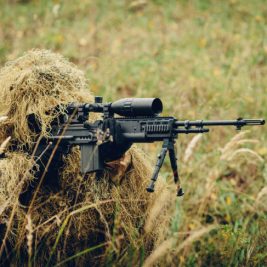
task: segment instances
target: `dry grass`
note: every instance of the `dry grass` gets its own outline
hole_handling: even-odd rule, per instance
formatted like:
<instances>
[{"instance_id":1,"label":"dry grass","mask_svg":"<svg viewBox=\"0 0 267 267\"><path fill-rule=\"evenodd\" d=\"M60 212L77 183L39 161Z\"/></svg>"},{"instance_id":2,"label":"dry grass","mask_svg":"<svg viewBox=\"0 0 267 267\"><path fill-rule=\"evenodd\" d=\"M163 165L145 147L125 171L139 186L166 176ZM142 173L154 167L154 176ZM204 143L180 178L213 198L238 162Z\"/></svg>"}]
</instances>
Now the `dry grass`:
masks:
<instances>
[{"instance_id":1,"label":"dry grass","mask_svg":"<svg viewBox=\"0 0 267 267\"><path fill-rule=\"evenodd\" d=\"M195 231L191 231L193 232L188 234L190 235L177 247L176 245L177 241L173 238L171 238L165 241L154 250L149 257L145 261L143 266L147 267L155 265L158 261L161 258L171 251L171 249L178 253L185 248L188 248L196 240L197 240L204 235L208 233L212 230L216 228L216 226L212 225L211 226L205 227Z\"/></svg>"},{"instance_id":2,"label":"dry grass","mask_svg":"<svg viewBox=\"0 0 267 267\"><path fill-rule=\"evenodd\" d=\"M194 150L197 144L201 139L202 138L202 134L197 134L199 135L194 136L188 145L184 153L184 157L183 159L186 164L188 161L192 156L194 152Z\"/></svg>"},{"instance_id":3,"label":"dry grass","mask_svg":"<svg viewBox=\"0 0 267 267\"><path fill-rule=\"evenodd\" d=\"M51 49L64 55L86 72L92 93L104 96L105 101L132 96L158 96L164 101L166 115L174 114L181 119L233 119L239 117L266 117L267 52L265 36L267 11L265 2L260 0L250 1L209 1L205 0L183 1L77 1L66 4L62 1L38 1L23 1L1 2L0 31L0 61L14 60L32 47ZM266 261L266 157L266 128L256 127L249 132L243 131L236 136L231 128L213 129L210 133L194 143L189 136L180 136L178 144L180 159L184 159L187 147L186 160L180 160L180 172L185 192L184 198L175 200L170 167L167 162L162 171L163 188L160 184L156 189L167 188L151 208L146 222L132 224L133 203L145 198L146 181L132 185L137 192L137 197L130 194L128 186L122 182L123 192L110 191L122 200L117 205L104 205L107 210L115 208L115 232L118 238L102 244L106 249L105 256L98 261L103 265L142 265L152 250L158 265L178 266L264 266ZM109 200L111 195L107 193L108 184L103 182L100 188L92 182L87 188L82 177L70 175L77 167L77 156L74 151L67 160L74 168L67 171L63 183L68 186L69 194L46 194L35 206L35 210L49 209L51 203L57 203L54 213L47 212L47 216L34 222L36 235L41 237L35 241L33 255L37 250L39 241L48 233L60 228L68 214L84 205L89 205L103 198ZM86 251L78 246L72 249L72 235L66 231L73 228L82 243L88 230L82 223L98 215L104 228L106 224L104 211L94 211L73 217L63 233L58 247L69 247L73 255L64 255L57 249L54 263L61 262L84 264L84 257L98 249L91 245ZM167 240L174 240L179 248L195 230L208 228L210 224L220 224L218 228L193 240L179 251L170 249L161 259L154 252ZM93 193L96 197L83 204L70 205L65 206L66 199L75 203L77 191ZM149 240L154 240L153 231L155 226L161 239L154 248L147 246ZM150 144L143 146L154 160L159 147ZM140 224L146 225L147 236L139 235L143 230ZM125 243L120 237L126 235L131 241ZM47 262L47 255L36 254ZM19 125L18 119L2 123L12 122ZM54 246L55 239L51 239L49 245ZM136 175L143 174L141 166ZM11 134L6 133L1 142ZM12 237L10 241L13 245L16 239ZM149 180L149 173L144 174ZM81 198L86 198L83 192Z\"/></svg>"},{"instance_id":4,"label":"dry grass","mask_svg":"<svg viewBox=\"0 0 267 267\"><path fill-rule=\"evenodd\" d=\"M27 223L26 227L27 233L27 237L26 235L27 241L27 245L29 262L29 266L31 266L31 261L33 253L33 227L31 217L30 215L26 215Z\"/></svg>"},{"instance_id":5,"label":"dry grass","mask_svg":"<svg viewBox=\"0 0 267 267\"><path fill-rule=\"evenodd\" d=\"M1 143L0 148L0 155L4 153L5 153L5 152L7 149L7 147L11 139L10 135L9 137L8 137Z\"/></svg>"}]
</instances>

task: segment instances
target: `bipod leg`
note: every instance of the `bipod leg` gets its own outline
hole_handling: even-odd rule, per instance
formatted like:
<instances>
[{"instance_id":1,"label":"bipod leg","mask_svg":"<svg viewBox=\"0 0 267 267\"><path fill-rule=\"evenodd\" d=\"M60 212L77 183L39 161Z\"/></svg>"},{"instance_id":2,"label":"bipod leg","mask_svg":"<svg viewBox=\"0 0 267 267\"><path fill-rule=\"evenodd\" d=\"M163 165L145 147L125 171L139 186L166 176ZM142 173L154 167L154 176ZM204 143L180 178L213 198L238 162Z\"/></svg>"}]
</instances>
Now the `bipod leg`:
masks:
<instances>
[{"instance_id":1,"label":"bipod leg","mask_svg":"<svg viewBox=\"0 0 267 267\"><path fill-rule=\"evenodd\" d=\"M169 140L168 151L169 149L169 155L172 171L173 171L174 181L177 185L177 196L179 196L179 197L184 195L184 193L180 183L178 168L176 155L175 153L174 142L173 140Z\"/></svg>"},{"instance_id":2,"label":"bipod leg","mask_svg":"<svg viewBox=\"0 0 267 267\"><path fill-rule=\"evenodd\" d=\"M148 192L154 192L154 189L155 183L158 177L158 175L164 161L166 154L168 150L169 140L167 139L163 141L163 143L162 148L160 154L158 155L158 159L156 165L151 179L151 183L149 185L146 189Z\"/></svg>"}]
</instances>

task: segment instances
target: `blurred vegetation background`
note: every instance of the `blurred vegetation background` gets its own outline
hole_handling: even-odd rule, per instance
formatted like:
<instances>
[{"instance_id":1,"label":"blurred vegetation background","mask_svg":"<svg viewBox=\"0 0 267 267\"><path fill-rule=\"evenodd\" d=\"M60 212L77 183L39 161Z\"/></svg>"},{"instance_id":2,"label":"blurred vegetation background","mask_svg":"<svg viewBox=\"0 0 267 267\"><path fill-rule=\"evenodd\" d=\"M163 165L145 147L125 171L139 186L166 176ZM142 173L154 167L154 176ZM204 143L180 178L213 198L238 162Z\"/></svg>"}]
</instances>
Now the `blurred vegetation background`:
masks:
<instances>
[{"instance_id":1,"label":"blurred vegetation background","mask_svg":"<svg viewBox=\"0 0 267 267\"><path fill-rule=\"evenodd\" d=\"M53 0L11 1L0 0L0 65L21 55L26 51L33 48L45 48L61 53L85 71L94 94L103 95L105 101L126 97L160 97L165 105L164 114L174 115L180 119L234 119L238 117L251 118L267 117L267 5L265 0L244 1L240 0L199 0L185 1L163 0L111 1L105 0L93 1L85 0L73 1ZM175 209L167 240L175 240L174 245L161 249L157 257L157 249L150 261L172 266L267 266L267 208L266 127L256 127L237 135L232 128L215 129L203 137L181 136L178 144L181 175L186 193L183 199L178 199L173 203ZM143 145L153 160L160 145ZM163 179L170 180L171 188L171 172L167 162L163 174ZM219 226L210 231L204 231L211 223Z\"/></svg>"}]
</instances>

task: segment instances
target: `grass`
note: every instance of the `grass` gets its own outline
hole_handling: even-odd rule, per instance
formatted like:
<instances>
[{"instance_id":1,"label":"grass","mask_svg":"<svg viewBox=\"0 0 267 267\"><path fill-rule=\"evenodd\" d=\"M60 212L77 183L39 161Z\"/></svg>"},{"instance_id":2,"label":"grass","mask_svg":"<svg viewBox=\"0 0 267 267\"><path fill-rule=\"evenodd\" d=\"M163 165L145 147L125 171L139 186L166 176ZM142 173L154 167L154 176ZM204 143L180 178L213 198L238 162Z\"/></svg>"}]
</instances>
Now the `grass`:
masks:
<instances>
[{"instance_id":1,"label":"grass","mask_svg":"<svg viewBox=\"0 0 267 267\"><path fill-rule=\"evenodd\" d=\"M52 49L63 54L85 71L90 82L91 89L95 94L104 96L105 101L126 97L160 97L165 105L164 114L174 115L181 119L233 119L241 116L245 118L256 117L267 118L267 34L267 9L266 2L262 0L247 1L235 0L223 1L201 0L184 1L164 0L146 1L133 9L133 1L43 1L0 1L0 64L17 57L27 50L35 47ZM266 190L267 172L266 159L267 153L265 128L255 127L248 133L231 141L235 133L231 128L214 129L207 135L202 137L192 150L189 160L182 161L192 136L181 136L177 145L182 180L186 194L183 199L177 199L173 204L176 210L166 237L167 247L156 247L151 257L155 256L159 264L187 266L264 266L267 260L266 209ZM132 250L123 255L131 266L131 261L141 251ZM142 146L155 158L154 152L159 149L159 145L153 146ZM165 163L163 176L170 180L170 166ZM206 228L214 224L218 227L205 232ZM140 264L147 264L148 260L141 259ZM250 149L252 153L240 148ZM155 255L158 249L161 254Z\"/></svg>"}]
</instances>

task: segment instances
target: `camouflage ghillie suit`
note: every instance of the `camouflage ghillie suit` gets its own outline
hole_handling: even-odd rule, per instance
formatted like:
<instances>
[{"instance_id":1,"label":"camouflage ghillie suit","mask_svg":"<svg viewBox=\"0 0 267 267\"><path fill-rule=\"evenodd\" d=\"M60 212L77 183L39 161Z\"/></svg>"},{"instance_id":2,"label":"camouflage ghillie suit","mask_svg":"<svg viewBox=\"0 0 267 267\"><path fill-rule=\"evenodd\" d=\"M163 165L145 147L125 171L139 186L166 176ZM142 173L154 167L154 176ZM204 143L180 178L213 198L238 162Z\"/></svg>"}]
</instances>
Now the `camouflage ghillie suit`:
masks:
<instances>
[{"instance_id":1,"label":"camouflage ghillie suit","mask_svg":"<svg viewBox=\"0 0 267 267\"><path fill-rule=\"evenodd\" d=\"M0 121L0 143L4 142L5 156L0 161L0 222L1 258L10 263L21 263L26 260L37 263L48 262L52 263L59 262L87 248L93 249L77 259L76 263L87 263L98 265L110 260L114 261L129 250L145 247L147 252L151 249L156 230L156 223L153 234L144 232L144 223L149 205L153 202L150 195L146 193L145 188L151 174L150 169L142 153L135 147L131 148L120 160L110 163L102 179L96 181L94 173L84 177L79 173L80 157L79 149L75 146L69 154L52 160L51 165L47 166L48 161L36 164L35 148L39 138L47 136L50 128L50 124L62 111L50 112L54 107L71 102L92 102L93 97L89 90L83 73L61 56L45 50L33 50L14 61L8 63L0 72L0 115L6 116L4 120ZM33 113L39 123L38 132L33 128L30 118Z\"/></svg>"}]
</instances>

